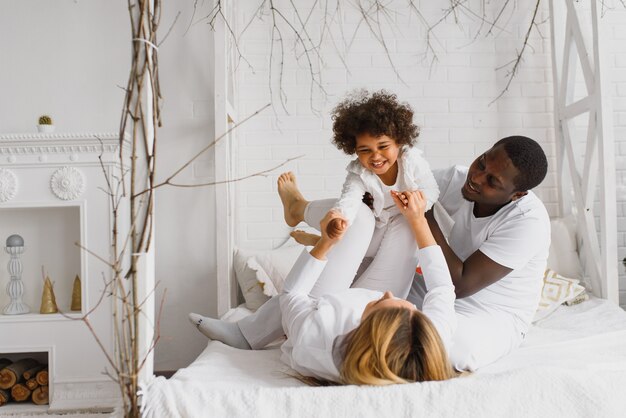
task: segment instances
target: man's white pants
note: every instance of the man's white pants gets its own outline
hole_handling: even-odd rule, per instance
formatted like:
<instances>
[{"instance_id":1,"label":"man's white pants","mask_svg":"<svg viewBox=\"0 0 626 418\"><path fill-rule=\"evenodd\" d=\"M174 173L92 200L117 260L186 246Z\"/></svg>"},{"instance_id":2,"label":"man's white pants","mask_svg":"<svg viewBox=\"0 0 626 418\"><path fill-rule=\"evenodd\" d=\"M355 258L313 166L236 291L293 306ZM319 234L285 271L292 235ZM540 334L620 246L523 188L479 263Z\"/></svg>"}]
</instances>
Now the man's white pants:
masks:
<instances>
[{"instance_id":1,"label":"man's white pants","mask_svg":"<svg viewBox=\"0 0 626 418\"><path fill-rule=\"evenodd\" d=\"M363 204L352 224L345 233L343 238L327 255L328 263L309 295L316 297L352 287L366 288L383 292L389 290L397 297L406 298L410 288L417 262L416 252L417 248L412 232L404 217L400 214L392 217L385 226L376 228L374 216L369 208ZM253 314L241 320L237 324L253 350L261 348L283 335L282 318L277 295L263 305ZM335 204L335 198L310 202L304 213L304 219L307 224L319 230L320 221Z\"/></svg>"}]
</instances>

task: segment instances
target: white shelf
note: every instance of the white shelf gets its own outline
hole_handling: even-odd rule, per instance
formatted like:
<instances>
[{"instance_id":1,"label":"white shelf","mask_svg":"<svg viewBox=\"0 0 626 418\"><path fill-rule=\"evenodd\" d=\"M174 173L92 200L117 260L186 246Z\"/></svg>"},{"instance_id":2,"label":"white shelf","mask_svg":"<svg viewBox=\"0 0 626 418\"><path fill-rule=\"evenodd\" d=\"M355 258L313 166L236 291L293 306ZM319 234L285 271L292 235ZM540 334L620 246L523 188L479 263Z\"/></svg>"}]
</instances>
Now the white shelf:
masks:
<instances>
[{"instance_id":1,"label":"white shelf","mask_svg":"<svg viewBox=\"0 0 626 418\"><path fill-rule=\"evenodd\" d=\"M66 317L59 313L53 314L45 314L33 313L18 315L8 315L0 314L0 323L30 322L60 321L68 321L80 319L82 317L82 313L78 312L73 312L69 313L65 313Z\"/></svg>"}]
</instances>

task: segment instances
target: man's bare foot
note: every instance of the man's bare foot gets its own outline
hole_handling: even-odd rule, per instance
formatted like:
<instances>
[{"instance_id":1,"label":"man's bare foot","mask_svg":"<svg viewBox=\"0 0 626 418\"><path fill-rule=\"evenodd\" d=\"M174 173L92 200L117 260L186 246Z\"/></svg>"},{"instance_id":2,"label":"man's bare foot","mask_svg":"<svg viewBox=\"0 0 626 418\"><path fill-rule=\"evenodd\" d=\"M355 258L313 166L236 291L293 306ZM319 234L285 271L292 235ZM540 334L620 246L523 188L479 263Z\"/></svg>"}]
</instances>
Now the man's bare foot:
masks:
<instances>
[{"instance_id":1,"label":"man's bare foot","mask_svg":"<svg viewBox=\"0 0 626 418\"><path fill-rule=\"evenodd\" d=\"M299 243L306 246L315 246L321 238L319 235L308 233L304 231L300 230L295 230L290 233L291 238L292 237Z\"/></svg>"},{"instance_id":2,"label":"man's bare foot","mask_svg":"<svg viewBox=\"0 0 626 418\"><path fill-rule=\"evenodd\" d=\"M287 172L280 175L277 182L278 192L282 202L284 210L284 217L287 224L292 227L304 220L304 211L308 202L300 192L297 186L294 174L291 172Z\"/></svg>"}]
</instances>

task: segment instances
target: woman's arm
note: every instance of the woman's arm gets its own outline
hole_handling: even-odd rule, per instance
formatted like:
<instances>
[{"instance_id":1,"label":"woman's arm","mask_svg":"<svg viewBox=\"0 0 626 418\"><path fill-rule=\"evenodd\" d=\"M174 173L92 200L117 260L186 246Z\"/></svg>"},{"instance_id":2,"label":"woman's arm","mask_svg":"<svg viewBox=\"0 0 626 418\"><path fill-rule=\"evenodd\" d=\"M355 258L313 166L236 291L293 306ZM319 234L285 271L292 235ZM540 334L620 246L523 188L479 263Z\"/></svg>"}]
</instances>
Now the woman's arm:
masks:
<instances>
[{"instance_id":1,"label":"woman's arm","mask_svg":"<svg viewBox=\"0 0 626 418\"><path fill-rule=\"evenodd\" d=\"M422 306L422 311L433 323L439 334L446 348L449 348L457 326L457 319L454 305L456 299L454 286L443 254L439 246L433 245L419 250L420 265L422 269L427 291Z\"/></svg>"},{"instance_id":2,"label":"woman's arm","mask_svg":"<svg viewBox=\"0 0 626 418\"><path fill-rule=\"evenodd\" d=\"M444 344L448 349L457 325L456 315L454 307L455 297L454 287L446 260L431 231L425 216L426 200L421 191L394 193L394 201L410 224L419 248L419 257L427 290L422 308L423 313L432 321Z\"/></svg>"},{"instance_id":3,"label":"woman's arm","mask_svg":"<svg viewBox=\"0 0 626 418\"><path fill-rule=\"evenodd\" d=\"M392 191L391 194L396 205L407 220L411 228L419 248L423 248L437 244L430 229L427 221L425 215L427 205L427 201L423 192L419 190L413 191L398 192Z\"/></svg>"},{"instance_id":4,"label":"woman's arm","mask_svg":"<svg viewBox=\"0 0 626 418\"><path fill-rule=\"evenodd\" d=\"M320 223L322 235L310 253L304 250L288 274L279 300L282 316L282 324L285 332L290 337L301 330L306 321L307 316L315 309L315 301L308 295L325 267L326 263L326 256L335 244L340 241L347 228L347 222L338 212L329 211ZM338 220L342 227L338 238L330 238L326 230L327 224L333 220Z\"/></svg>"},{"instance_id":5,"label":"woman's arm","mask_svg":"<svg viewBox=\"0 0 626 418\"><path fill-rule=\"evenodd\" d=\"M320 260L325 260L327 254L332 248L337 243L341 240L348 227L348 222L346 218L341 215L338 211L330 210L321 221L320 224L321 237L310 252L312 256ZM333 224L332 231L329 231L328 225Z\"/></svg>"},{"instance_id":6,"label":"woman's arm","mask_svg":"<svg viewBox=\"0 0 626 418\"><path fill-rule=\"evenodd\" d=\"M307 295L315 284L326 264L326 256L336 243L340 241L347 228L347 222L338 212L330 210L320 222L322 235L310 252L304 250L290 271L285 280L283 288L283 293L287 294L292 293L297 293ZM337 238L330 238L326 231L328 223L334 220L338 220L341 227Z\"/></svg>"}]
</instances>

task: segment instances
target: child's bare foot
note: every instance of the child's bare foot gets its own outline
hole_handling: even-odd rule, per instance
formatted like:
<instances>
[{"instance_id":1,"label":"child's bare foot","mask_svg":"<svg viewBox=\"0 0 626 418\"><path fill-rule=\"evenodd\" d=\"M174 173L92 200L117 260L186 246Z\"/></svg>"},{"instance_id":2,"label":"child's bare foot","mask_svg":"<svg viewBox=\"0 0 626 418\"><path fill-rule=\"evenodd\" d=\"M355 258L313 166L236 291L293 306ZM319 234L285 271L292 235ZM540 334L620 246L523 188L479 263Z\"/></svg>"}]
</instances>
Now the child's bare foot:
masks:
<instances>
[{"instance_id":1,"label":"child's bare foot","mask_svg":"<svg viewBox=\"0 0 626 418\"><path fill-rule=\"evenodd\" d=\"M284 210L284 217L287 224L292 227L304 220L304 211L308 202L300 192L297 186L294 174L291 172L287 172L280 175L277 182L278 188L278 192L282 202Z\"/></svg>"},{"instance_id":2,"label":"child's bare foot","mask_svg":"<svg viewBox=\"0 0 626 418\"><path fill-rule=\"evenodd\" d=\"M291 238L292 237L299 243L306 246L315 246L321 238L319 235L308 233L304 231L299 230L295 230L290 233Z\"/></svg>"}]
</instances>

